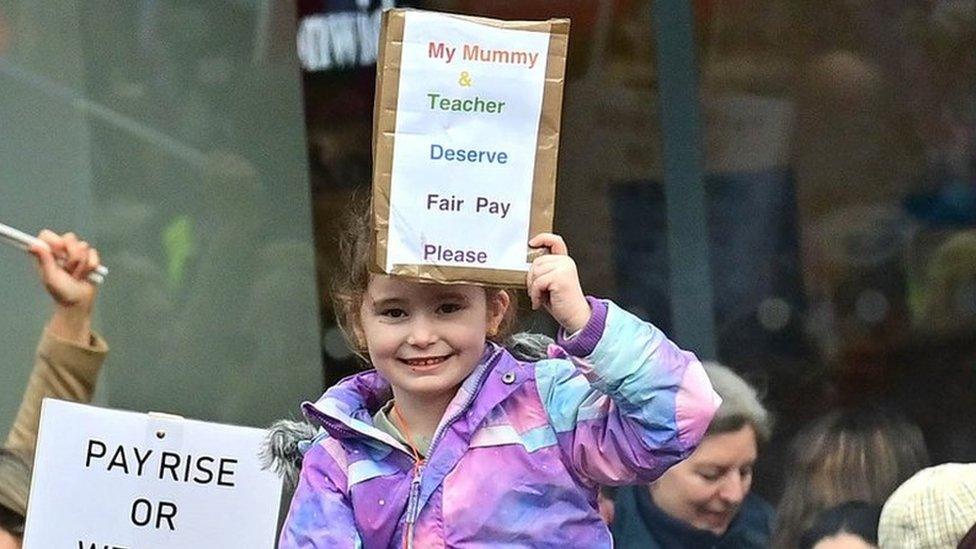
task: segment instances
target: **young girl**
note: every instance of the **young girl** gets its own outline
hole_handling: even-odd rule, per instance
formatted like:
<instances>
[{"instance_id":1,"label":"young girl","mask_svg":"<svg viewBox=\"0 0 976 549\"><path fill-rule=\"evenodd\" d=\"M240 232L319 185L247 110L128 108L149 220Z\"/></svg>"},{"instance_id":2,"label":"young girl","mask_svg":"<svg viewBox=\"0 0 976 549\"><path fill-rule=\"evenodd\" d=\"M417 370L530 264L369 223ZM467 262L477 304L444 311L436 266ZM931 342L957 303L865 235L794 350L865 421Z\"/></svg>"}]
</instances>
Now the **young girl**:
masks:
<instances>
[{"instance_id":1,"label":"young girl","mask_svg":"<svg viewBox=\"0 0 976 549\"><path fill-rule=\"evenodd\" d=\"M719 403L697 358L669 341L661 332L607 301L584 297L575 266L560 236L540 234L528 243L551 251L533 262L526 280L533 308L545 307L562 328L545 361L522 363L497 344L512 323L515 307L511 292L471 285L427 283L367 272L369 230L361 230L344 244L344 282L335 294L340 322L374 369L343 380L315 402L303 405L305 415L323 429L305 452L299 483L280 540L280 548L611 547L611 537L597 510L598 484L648 483L694 451Z\"/></svg>"}]
</instances>

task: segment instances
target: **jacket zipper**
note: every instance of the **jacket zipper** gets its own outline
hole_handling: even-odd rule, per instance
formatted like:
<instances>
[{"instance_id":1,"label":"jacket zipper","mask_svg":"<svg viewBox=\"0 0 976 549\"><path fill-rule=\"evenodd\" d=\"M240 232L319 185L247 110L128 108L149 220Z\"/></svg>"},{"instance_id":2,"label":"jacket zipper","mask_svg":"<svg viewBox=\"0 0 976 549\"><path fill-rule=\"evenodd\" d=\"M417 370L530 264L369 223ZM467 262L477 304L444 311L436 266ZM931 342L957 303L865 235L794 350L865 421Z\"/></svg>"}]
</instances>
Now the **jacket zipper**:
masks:
<instances>
[{"instance_id":1,"label":"jacket zipper","mask_svg":"<svg viewBox=\"0 0 976 549\"><path fill-rule=\"evenodd\" d=\"M492 369L487 366L480 375L479 379L475 385L476 389L473 393L469 395L468 399L448 421L441 424L441 428L436 431L428 450L428 454L432 454L434 448L441 438L443 433L450 425L464 414L476 396L487 375ZM497 350L489 360L488 364L496 360L500 354Z\"/></svg>"},{"instance_id":2,"label":"jacket zipper","mask_svg":"<svg viewBox=\"0 0 976 549\"><path fill-rule=\"evenodd\" d=\"M423 460L415 461L409 494L406 517L406 528L404 536L404 548L413 549L413 534L414 526L419 515L419 498L424 465ZM361 435L370 436L348 426L340 421L333 421L312 406L313 413L322 421L330 421L333 429L351 436ZM396 450L409 456L413 459L412 455L406 450L397 446L391 446Z\"/></svg>"},{"instance_id":3,"label":"jacket zipper","mask_svg":"<svg viewBox=\"0 0 976 549\"><path fill-rule=\"evenodd\" d=\"M419 515L419 499L423 469L424 467L423 462L416 462L414 472L409 493L406 521L406 549L413 549L413 541L414 527Z\"/></svg>"},{"instance_id":4,"label":"jacket zipper","mask_svg":"<svg viewBox=\"0 0 976 549\"><path fill-rule=\"evenodd\" d=\"M405 544L406 549L413 549L413 541L414 527L420 513L419 502L424 461L415 462L409 495L406 517ZM467 400L447 422L442 422L441 427L436 431L428 450L428 456L432 453L447 427L465 413L477 394L491 368L486 367L475 384L476 390L470 395ZM350 435L368 435L346 425L340 420L334 421L323 414L313 406L312 411L322 421L329 421L333 423L333 427ZM496 361L500 354L497 348L488 363ZM393 448L413 457L405 449L393 446Z\"/></svg>"},{"instance_id":5,"label":"jacket zipper","mask_svg":"<svg viewBox=\"0 0 976 549\"><path fill-rule=\"evenodd\" d=\"M419 515L419 499L424 463L420 461L415 463L414 474L411 484L408 503L406 521L406 549L413 549L413 541L414 527ZM477 394L477 389L469 395L468 399L448 421L441 423L441 427L436 432L426 454L431 455L436 445L442 437L443 432L455 421L466 412ZM479 389L491 368L486 367L475 385ZM489 359L489 363L497 359L498 351Z\"/></svg>"}]
</instances>

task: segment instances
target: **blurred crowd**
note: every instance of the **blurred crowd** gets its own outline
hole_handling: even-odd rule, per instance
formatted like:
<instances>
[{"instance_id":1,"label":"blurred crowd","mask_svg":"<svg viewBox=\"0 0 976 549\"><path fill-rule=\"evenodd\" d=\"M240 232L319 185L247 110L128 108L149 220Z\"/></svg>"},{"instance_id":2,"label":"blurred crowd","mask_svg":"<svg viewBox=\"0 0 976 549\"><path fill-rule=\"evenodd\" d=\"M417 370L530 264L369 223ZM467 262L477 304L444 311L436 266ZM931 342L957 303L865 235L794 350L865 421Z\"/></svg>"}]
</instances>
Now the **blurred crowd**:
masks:
<instances>
[{"instance_id":1,"label":"blurred crowd","mask_svg":"<svg viewBox=\"0 0 976 549\"><path fill-rule=\"evenodd\" d=\"M775 427L773 414L765 407L756 389L729 367L706 362L705 370L722 403L697 450L651 484L601 489L598 503L600 514L611 529L617 546L624 548L794 548L809 549L906 548L976 548L976 463L949 463L932 466L920 428L895 411L872 405L838 408L806 425L793 439L783 472L785 488L776 507L751 491L755 462L770 442ZM38 344L35 365L15 422L0 453L0 549L19 549L24 531L33 450L36 443L41 399L51 397L86 402L91 398L108 346L91 328L97 288L86 276L100 265L98 251L72 233L60 235L45 230L38 236L47 246L34 246L40 279L52 299L54 310ZM519 344L512 344L513 352L520 353Z\"/></svg>"},{"instance_id":2,"label":"blurred crowd","mask_svg":"<svg viewBox=\"0 0 976 549\"><path fill-rule=\"evenodd\" d=\"M652 485L602 490L599 506L620 547L976 547L976 422L976 330L976 30L972 1L700 1L695 2L712 280L718 363L706 369L725 402L699 450ZM96 237L114 271L101 298L102 322L112 343L114 407L169 409L207 419L266 425L324 377L326 387L356 368L334 323L327 286L335 261L334 229L352 194L368 192L374 65L303 74L308 151L302 150L301 113L270 97L301 98L289 60L295 29L272 34L275 17L240 2L172 0L114 3L101 0L78 7L86 27L87 99L105 108L91 115L92 185L97 205ZM576 246L585 286L667 329L672 322L670 257L656 86L663 75L654 58L651 1L482 2L475 0L420 0L401 4L505 18L572 16L574 34L566 89L556 224ZM88 401L108 346L90 327L96 293L81 281L99 258L75 235L40 235L63 258L61 267L37 250L42 280L54 303L19 413L0 456L0 549L22 535L39 402L45 395ZM0 13L0 51L6 61L53 71L37 46L47 36L46 11L16 0ZM128 117L181 145L169 150L98 117L104 110ZM298 2L300 11L335 13L334 5L385 5L373 2ZM318 258L310 255L304 215L308 209L308 171ZM268 394L266 380L293 379L290 389ZM323 371L309 373L307 357L323 357ZM269 11L295 11L289 3L267 3ZM317 303L321 318L302 316Z\"/></svg>"}]
</instances>

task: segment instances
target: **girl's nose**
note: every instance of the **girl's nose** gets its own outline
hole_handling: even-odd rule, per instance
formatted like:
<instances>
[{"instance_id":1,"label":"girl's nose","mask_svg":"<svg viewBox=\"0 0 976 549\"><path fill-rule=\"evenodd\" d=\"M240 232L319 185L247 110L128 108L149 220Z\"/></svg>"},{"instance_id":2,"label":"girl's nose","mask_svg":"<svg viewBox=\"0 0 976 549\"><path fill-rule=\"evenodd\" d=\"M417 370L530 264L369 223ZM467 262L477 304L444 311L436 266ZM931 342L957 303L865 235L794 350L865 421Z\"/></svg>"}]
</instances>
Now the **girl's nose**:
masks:
<instances>
[{"instance_id":1,"label":"girl's nose","mask_svg":"<svg viewBox=\"0 0 976 549\"><path fill-rule=\"evenodd\" d=\"M434 343L437 339L436 332L431 324L423 318L416 318L411 324L411 328L407 338L407 343L415 347L424 348Z\"/></svg>"}]
</instances>

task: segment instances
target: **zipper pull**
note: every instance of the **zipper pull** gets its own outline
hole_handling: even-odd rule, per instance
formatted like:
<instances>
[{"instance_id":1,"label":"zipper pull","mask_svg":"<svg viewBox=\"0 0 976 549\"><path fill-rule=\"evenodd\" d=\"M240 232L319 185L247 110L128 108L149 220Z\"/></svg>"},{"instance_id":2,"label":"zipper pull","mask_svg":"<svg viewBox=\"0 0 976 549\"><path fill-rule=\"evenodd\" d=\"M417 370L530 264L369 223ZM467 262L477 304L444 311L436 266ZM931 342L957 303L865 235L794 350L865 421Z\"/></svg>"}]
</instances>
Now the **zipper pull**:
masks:
<instances>
[{"instance_id":1,"label":"zipper pull","mask_svg":"<svg viewBox=\"0 0 976 549\"><path fill-rule=\"evenodd\" d=\"M420 493L423 468L424 466L422 462L419 462L414 469L414 476L411 482L409 497L409 502L406 520L408 524L412 524L416 522L419 514L419 497Z\"/></svg>"},{"instance_id":2,"label":"zipper pull","mask_svg":"<svg viewBox=\"0 0 976 549\"><path fill-rule=\"evenodd\" d=\"M407 549L413 549L413 542L414 526L419 514L419 499L421 484L421 477L424 465L423 460L418 460L415 464L413 477L410 488L406 520L406 527L404 533L404 541L403 546Z\"/></svg>"}]
</instances>

